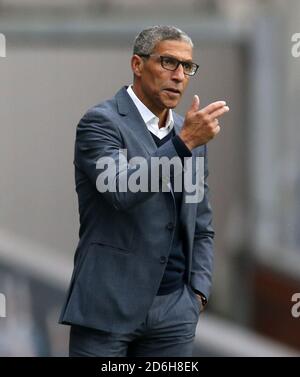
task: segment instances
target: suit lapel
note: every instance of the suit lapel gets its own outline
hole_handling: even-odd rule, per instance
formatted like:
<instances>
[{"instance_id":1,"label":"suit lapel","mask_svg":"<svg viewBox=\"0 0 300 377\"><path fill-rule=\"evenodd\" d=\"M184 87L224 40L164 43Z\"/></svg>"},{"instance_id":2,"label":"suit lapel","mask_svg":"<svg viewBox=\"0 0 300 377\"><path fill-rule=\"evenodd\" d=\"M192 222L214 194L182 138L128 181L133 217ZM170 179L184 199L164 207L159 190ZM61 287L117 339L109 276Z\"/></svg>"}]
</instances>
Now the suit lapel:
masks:
<instances>
[{"instance_id":1,"label":"suit lapel","mask_svg":"<svg viewBox=\"0 0 300 377\"><path fill-rule=\"evenodd\" d=\"M146 150L149 154L153 154L157 149L157 147L141 115L127 92L127 87L123 87L115 96L117 102L118 110L121 115L126 117L126 123L130 128L136 136L139 142L143 144Z\"/></svg>"}]
</instances>

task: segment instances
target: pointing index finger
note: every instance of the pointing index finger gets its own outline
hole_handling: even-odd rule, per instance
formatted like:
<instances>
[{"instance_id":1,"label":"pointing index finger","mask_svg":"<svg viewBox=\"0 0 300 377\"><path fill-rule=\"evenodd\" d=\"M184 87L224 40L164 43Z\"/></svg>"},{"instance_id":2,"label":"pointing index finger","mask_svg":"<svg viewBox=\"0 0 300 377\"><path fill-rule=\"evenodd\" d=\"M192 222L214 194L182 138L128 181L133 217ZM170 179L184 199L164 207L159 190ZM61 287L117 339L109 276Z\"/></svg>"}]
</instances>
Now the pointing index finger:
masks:
<instances>
[{"instance_id":1,"label":"pointing index finger","mask_svg":"<svg viewBox=\"0 0 300 377\"><path fill-rule=\"evenodd\" d=\"M201 110L208 114L210 114L215 111L227 105L225 101L217 101L210 104Z\"/></svg>"}]
</instances>

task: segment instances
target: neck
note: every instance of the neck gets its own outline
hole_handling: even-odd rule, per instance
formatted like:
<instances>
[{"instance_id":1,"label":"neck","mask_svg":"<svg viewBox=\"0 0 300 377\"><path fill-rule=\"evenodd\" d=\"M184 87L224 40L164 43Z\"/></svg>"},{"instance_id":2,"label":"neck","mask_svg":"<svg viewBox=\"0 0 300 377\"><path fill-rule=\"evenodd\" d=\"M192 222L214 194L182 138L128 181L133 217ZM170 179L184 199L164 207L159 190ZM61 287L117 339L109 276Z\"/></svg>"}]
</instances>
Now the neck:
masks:
<instances>
[{"instance_id":1,"label":"neck","mask_svg":"<svg viewBox=\"0 0 300 377\"><path fill-rule=\"evenodd\" d=\"M160 128L165 126L167 120L168 114L168 110L167 108L165 112L160 118L159 116L159 120L158 127Z\"/></svg>"}]
</instances>

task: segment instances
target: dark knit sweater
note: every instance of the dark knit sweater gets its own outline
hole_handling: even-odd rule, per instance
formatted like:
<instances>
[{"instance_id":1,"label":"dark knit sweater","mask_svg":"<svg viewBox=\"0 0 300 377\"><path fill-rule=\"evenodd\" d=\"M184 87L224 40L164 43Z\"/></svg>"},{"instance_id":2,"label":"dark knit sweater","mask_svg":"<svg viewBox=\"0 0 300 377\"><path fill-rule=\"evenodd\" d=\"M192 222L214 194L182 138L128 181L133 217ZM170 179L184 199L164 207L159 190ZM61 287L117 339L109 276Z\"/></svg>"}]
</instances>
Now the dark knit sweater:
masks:
<instances>
[{"instance_id":1,"label":"dark knit sweater","mask_svg":"<svg viewBox=\"0 0 300 377\"><path fill-rule=\"evenodd\" d=\"M186 279L186 273L187 269L186 267L187 259L185 253L183 242L183 233L180 221L180 212L182 201L182 192L174 192L176 208L176 224L168 223L167 228L170 232L174 232L174 236L165 270L157 295L164 295L173 292L183 286ZM162 145L166 142L171 139L178 155L183 161L184 157L191 157L191 152L182 141L179 136L175 136L174 129L169 134L162 139L160 139L150 132L155 142L158 147ZM174 188L174 182L171 178L171 184Z\"/></svg>"}]
</instances>

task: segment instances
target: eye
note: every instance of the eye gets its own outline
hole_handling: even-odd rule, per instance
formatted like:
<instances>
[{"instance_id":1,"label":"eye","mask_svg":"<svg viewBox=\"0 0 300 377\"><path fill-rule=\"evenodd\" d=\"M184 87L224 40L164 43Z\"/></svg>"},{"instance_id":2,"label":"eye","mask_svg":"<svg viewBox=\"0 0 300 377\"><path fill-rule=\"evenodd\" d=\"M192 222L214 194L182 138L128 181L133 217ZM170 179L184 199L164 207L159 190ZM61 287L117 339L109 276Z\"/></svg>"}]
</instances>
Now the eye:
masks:
<instances>
[{"instance_id":1,"label":"eye","mask_svg":"<svg viewBox=\"0 0 300 377\"><path fill-rule=\"evenodd\" d=\"M164 57L164 63L169 66L173 66L172 67L177 65L177 60L173 58L169 57Z\"/></svg>"},{"instance_id":2,"label":"eye","mask_svg":"<svg viewBox=\"0 0 300 377\"><path fill-rule=\"evenodd\" d=\"M182 63L184 70L185 70L189 72L193 70L193 63L188 62L184 62Z\"/></svg>"}]
</instances>

